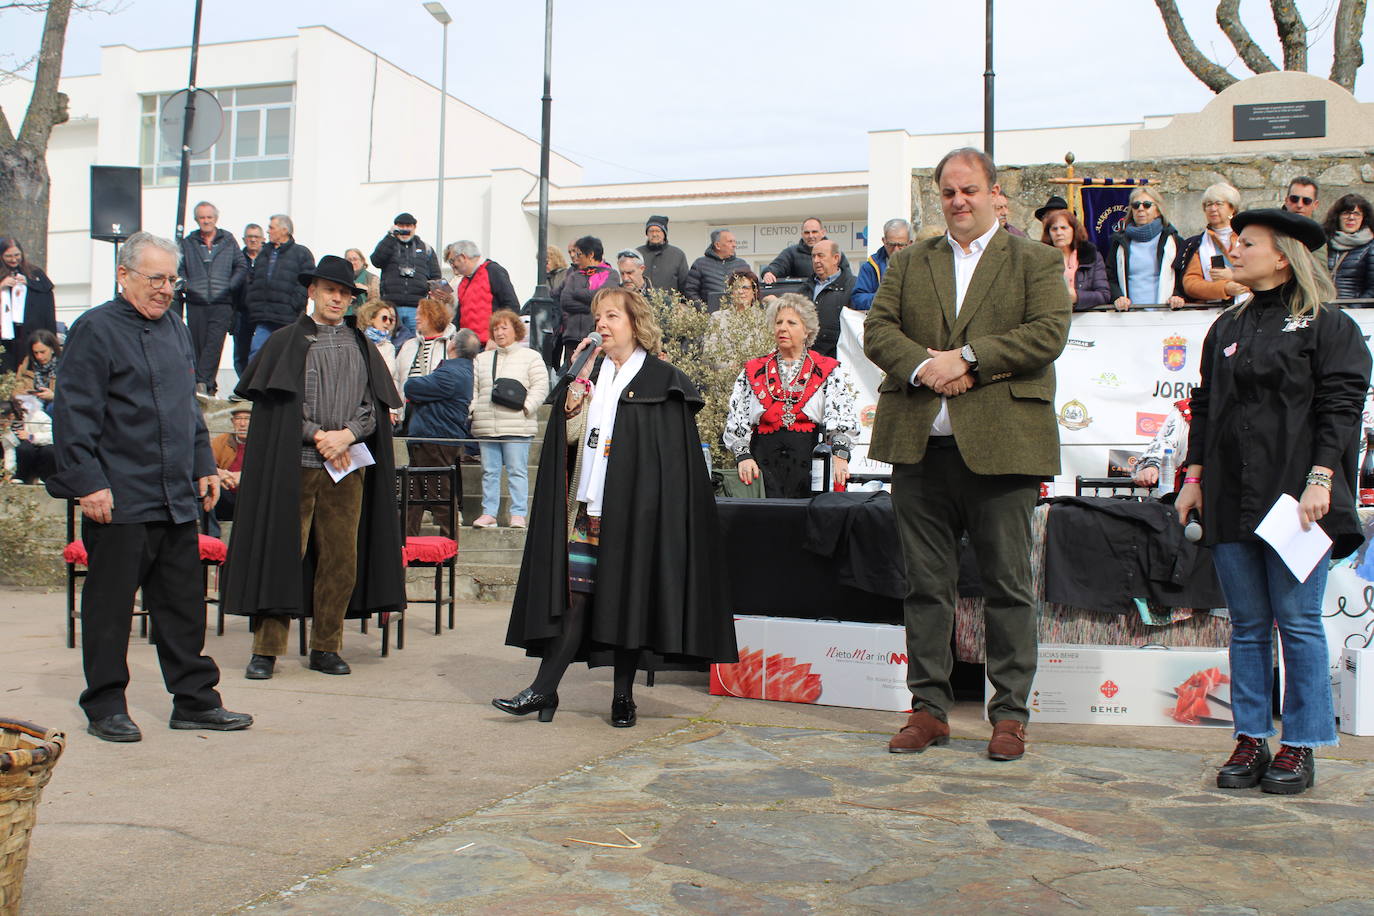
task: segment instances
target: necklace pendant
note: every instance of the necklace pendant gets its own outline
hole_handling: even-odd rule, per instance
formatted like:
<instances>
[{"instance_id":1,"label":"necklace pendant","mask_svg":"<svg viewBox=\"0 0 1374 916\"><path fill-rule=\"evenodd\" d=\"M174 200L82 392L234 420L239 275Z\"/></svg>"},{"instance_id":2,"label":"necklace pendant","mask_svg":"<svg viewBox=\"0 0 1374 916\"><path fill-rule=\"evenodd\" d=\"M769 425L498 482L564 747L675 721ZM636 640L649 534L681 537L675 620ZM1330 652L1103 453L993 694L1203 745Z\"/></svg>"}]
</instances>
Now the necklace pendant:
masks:
<instances>
[{"instance_id":1,"label":"necklace pendant","mask_svg":"<svg viewBox=\"0 0 1374 916\"><path fill-rule=\"evenodd\" d=\"M796 418L794 414L789 410L783 413L782 418L784 425L788 426L792 426Z\"/></svg>"}]
</instances>

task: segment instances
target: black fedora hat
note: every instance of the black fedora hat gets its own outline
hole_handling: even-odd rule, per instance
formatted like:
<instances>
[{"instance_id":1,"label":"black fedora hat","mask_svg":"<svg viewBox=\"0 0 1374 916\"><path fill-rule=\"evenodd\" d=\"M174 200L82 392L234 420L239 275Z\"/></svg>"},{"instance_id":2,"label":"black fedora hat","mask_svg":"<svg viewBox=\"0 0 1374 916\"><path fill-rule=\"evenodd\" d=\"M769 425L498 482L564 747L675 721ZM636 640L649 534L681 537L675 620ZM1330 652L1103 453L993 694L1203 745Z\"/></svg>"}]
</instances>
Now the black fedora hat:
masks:
<instances>
[{"instance_id":1,"label":"black fedora hat","mask_svg":"<svg viewBox=\"0 0 1374 916\"><path fill-rule=\"evenodd\" d=\"M316 279L331 281L350 288L355 295L365 294L368 290L355 286L354 281L355 271L352 265L344 258L333 255L325 255L319 262L313 271L298 273L298 281L304 286L308 287Z\"/></svg>"},{"instance_id":2,"label":"black fedora hat","mask_svg":"<svg viewBox=\"0 0 1374 916\"><path fill-rule=\"evenodd\" d=\"M1061 197L1057 195L1053 195L1048 198L1045 204L1034 212L1035 219L1043 223L1045 215L1053 211L1070 209L1068 203Z\"/></svg>"},{"instance_id":3,"label":"black fedora hat","mask_svg":"<svg viewBox=\"0 0 1374 916\"><path fill-rule=\"evenodd\" d=\"M1310 250L1315 251L1327 243L1326 235L1320 224L1306 216L1275 208L1245 210L1235 215L1231 221L1233 231L1239 234L1247 225L1261 225L1297 240Z\"/></svg>"}]
</instances>

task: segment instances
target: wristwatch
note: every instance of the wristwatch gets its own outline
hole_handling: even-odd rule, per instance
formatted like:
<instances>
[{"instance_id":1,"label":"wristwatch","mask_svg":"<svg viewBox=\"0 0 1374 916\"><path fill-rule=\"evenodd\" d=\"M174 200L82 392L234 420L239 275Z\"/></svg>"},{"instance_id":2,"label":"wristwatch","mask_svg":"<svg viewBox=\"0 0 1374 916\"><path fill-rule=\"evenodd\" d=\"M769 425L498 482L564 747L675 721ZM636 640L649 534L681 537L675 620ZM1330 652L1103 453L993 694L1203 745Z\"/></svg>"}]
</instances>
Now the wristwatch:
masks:
<instances>
[{"instance_id":1,"label":"wristwatch","mask_svg":"<svg viewBox=\"0 0 1374 916\"><path fill-rule=\"evenodd\" d=\"M970 344L965 344L960 351L961 358L967 363L971 372L977 372L978 368L978 360Z\"/></svg>"},{"instance_id":2,"label":"wristwatch","mask_svg":"<svg viewBox=\"0 0 1374 916\"><path fill-rule=\"evenodd\" d=\"M836 446L832 448L832 457L848 461L851 457L850 449Z\"/></svg>"}]
</instances>

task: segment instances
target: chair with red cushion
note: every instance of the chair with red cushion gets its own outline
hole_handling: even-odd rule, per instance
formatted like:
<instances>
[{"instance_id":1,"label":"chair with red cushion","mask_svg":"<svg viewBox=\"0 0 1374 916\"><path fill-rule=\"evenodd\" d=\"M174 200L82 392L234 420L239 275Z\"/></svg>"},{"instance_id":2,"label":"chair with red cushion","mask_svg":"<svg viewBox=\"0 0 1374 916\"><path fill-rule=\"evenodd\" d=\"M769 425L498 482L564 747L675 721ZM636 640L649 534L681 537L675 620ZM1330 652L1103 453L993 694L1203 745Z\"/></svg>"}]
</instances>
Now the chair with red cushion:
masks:
<instances>
[{"instance_id":1,"label":"chair with red cushion","mask_svg":"<svg viewBox=\"0 0 1374 916\"><path fill-rule=\"evenodd\" d=\"M80 511L78 501L68 500L66 544L61 554L67 568L67 599L66 604L67 648L75 648L76 623L80 615L77 599L77 581L87 576L88 554L84 544L76 535L76 526ZM227 545L218 538L199 534L199 551L203 575L203 587L206 603L221 606L218 591L218 571L227 557ZM140 618L140 635L146 637L151 644L153 640L147 609L140 600L136 603L133 614ZM216 571L216 594L212 597L209 590L209 577L212 566ZM224 633L224 616L221 608L218 618L218 634Z\"/></svg>"},{"instance_id":2,"label":"chair with red cushion","mask_svg":"<svg viewBox=\"0 0 1374 916\"><path fill-rule=\"evenodd\" d=\"M455 584L458 543L457 539L438 536L406 536L403 551L404 566L408 567L434 568L434 598L408 599L410 603L428 603L434 605L434 626L436 635L442 632L442 608L447 605L449 629L455 627ZM461 480L458 466L445 467L401 467L397 469L398 497L400 516L403 527L411 507L438 509L448 508L452 516L455 536L461 523ZM397 648L404 648L404 612L398 620ZM386 655L388 618L383 616L383 654ZM444 570L448 571L447 596L444 592Z\"/></svg>"}]
</instances>

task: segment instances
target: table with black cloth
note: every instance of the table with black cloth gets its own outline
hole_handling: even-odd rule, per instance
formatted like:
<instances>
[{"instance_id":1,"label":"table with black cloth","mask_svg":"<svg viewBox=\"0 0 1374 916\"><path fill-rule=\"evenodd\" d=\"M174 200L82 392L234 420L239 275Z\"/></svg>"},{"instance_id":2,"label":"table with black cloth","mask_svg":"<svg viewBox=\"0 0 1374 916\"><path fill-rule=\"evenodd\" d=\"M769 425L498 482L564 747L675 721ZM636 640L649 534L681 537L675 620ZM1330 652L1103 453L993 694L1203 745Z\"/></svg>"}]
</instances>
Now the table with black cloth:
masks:
<instances>
[{"instance_id":1,"label":"table with black cloth","mask_svg":"<svg viewBox=\"0 0 1374 916\"><path fill-rule=\"evenodd\" d=\"M895 624L902 623L901 578L901 551L889 494L884 492L827 493L812 500L718 498L717 502L726 566L735 613L741 614ZM1203 609L1174 608L1161 615L1156 607L1148 626L1138 612L1074 607L1045 601L1045 551L1051 503L1037 506L1032 521L1032 572L1040 615L1039 638L1042 643L1224 647L1228 643L1229 623ZM976 560L967 548L961 554L960 584L955 629L956 658L966 662L983 663L982 599L977 579ZM1078 570L1075 578L1081 585L1083 570Z\"/></svg>"}]
</instances>

